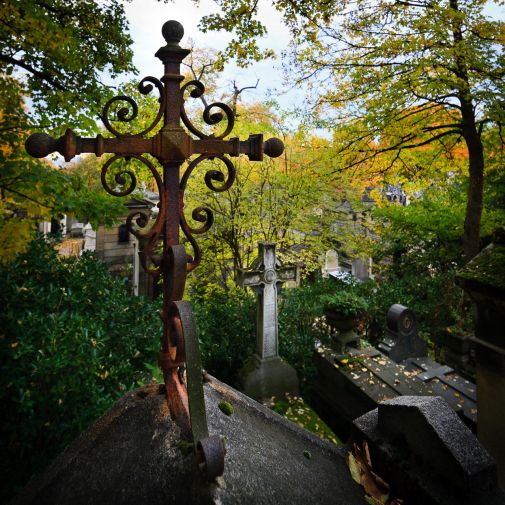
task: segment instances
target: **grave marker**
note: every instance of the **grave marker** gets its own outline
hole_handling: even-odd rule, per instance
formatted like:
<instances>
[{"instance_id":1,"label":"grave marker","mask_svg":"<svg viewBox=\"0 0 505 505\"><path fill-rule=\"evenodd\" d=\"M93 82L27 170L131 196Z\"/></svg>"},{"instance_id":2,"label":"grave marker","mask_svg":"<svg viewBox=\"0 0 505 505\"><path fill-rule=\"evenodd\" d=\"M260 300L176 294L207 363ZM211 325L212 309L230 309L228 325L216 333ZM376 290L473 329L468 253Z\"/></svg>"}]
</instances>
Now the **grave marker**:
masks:
<instances>
[{"instance_id":1,"label":"grave marker","mask_svg":"<svg viewBox=\"0 0 505 505\"><path fill-rule=\"evenodd\" d=\"M417 335L417 324L415 312L400 304L394 304L389 309L387 315L387 336L378 346L379 350L396 362L400 362L409 357L418 357L427 355L427 344Z\"/></svg>"},{"instance_id":2,"label":"grave marker","mask_svg":"<svg viewBox=\"0 0 505 505\"><path fill-rule=\"evenodd\" d=\"M390 485L393 492L401 495L405 503L422 505L474 505L503 503L503 494L498 490L496 482L496 464L490 455L444 400L439 397L402 396L379 404L377 408L354 420L353 439L356 444L365 439L369 447L373 469Z\"/></svg>"},{"instance_id":3,"label":"grave marker","mask_svg":"<svg viewBox=\"0 0 505 505\"><path fill-rule=\"evenodd\" d=\"M278 351L277 293L283 282L296 279L296 267L283 267L275 255L275 244L268 242L258 242L258 256L248 270L239 270L238 282L241 287L251 287L257 295L256 354L252 356L241 371L241 385L246 394L256 399L264 399L287 392L294 393L298 392L298 382L295 370L280 358Z\"/></svg>"},{"instance_id":4,"label":"grave marker","mask_svg":"<svg viewBox=\"0 0 505 505\"><path fill-rule=\"evenodd\" d=\"M338 257L338 253L334 250L328 250L325 255L325 266L323 272L323 277L329 277L332 273L336 273L341 271L339 264Z\"/></svg>"},{"instance_id":5,"label":"grave marker","mask_svg":"<svg viewBox=\"0 0 505 505\"><path fill-rule=\"evenodd\" d=\"M318 376L313 386L314 408L323 419L341 439L348 436L352 420L377 406L380 402L397 397L414 395L443 397L468 427L475 432L477 424L477 398L475 385L458 374L451 368L443 365L427 357L413 354L420 349L418 345L411 345L414 338L420 340L416 333L415 313L401 305L393 305L388 313L388 327L390 332L396 330L396 338L388 348L389 356L373 347L358 349L347 348L347 352L340 352L334 349L320 347L314 357L314 362L318 372ZM410 339L410 343L401 342L404 339Z\"/></svg>"}]
</instances>

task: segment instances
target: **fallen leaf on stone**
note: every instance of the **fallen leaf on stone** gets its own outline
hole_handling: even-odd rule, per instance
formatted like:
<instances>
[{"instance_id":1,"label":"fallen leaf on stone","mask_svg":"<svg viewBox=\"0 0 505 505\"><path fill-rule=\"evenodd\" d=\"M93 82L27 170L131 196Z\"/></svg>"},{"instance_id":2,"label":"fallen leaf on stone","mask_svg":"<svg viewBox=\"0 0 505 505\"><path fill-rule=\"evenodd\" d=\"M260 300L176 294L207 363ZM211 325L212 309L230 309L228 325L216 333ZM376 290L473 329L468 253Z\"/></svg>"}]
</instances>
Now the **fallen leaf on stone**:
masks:
<instances>
[{"instance_id":1,"label":"fallen leaf on stone","mask_svg":"<svg viewBox=\"0 0 505 505\"><path fill-rule=\"evenodd\" d=\"M355 458L352 453L353 452L349 452L348 459L348 464L351 475L354 481L361 485L361 473L360 468Z\"/></svg>"},{"instance_id":2,"label":"fallen leaf on stone","mask_svg":"<svg viewBox=\"0 0 505 505\"><path fill-rule=\"evenodd\" d=\"M348 465L352 478L364 488L366 494L365 499L370 505L402 505L403 501L396 498L390 497L390 492L389 485L379 476L372 470L372 464L369 450L367 442L365 440L360 446L354 442L352 450L348 455Z\"/></svg>"}]
</instances>

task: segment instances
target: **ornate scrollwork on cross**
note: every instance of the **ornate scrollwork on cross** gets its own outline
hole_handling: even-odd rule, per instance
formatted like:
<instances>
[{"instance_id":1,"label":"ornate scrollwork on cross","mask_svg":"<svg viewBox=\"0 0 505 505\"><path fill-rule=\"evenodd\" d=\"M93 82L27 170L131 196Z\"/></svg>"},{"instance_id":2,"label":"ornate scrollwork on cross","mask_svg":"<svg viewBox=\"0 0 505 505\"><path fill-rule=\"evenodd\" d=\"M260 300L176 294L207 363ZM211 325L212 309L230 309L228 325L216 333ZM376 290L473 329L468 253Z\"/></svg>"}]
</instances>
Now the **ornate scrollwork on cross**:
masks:
<instances>
[{"instance_id":1,"label":"ornate scrollwork on cross","mask_svg":"<svg viewBox=\"0 0 505 505\"><path fill-rule=\"evenodd\" d=\"M231 160L221 155L215 155L203 154L193 160L188 166L181 180L180 187L181 217L181 228L193 248L194 254L188 263L187 269L190 271L194 270L199 264L201 260L201 250L193 235L202 234L208 231L214 222L213 212L210 208L203 206L196 207L192 212L192 218L203 225L197 228L188 225L183 209L184 195L189 178L197 166L206 160L219 160L225 164L227 171L226 175L219 170L211 169L205 173L204 180L207 187L214 192L222 192L228 190L232 185L236 176L235 168Z\"/></svg>"},{"instance_id":2,"label":"ornate scrollwork on cross","mask_svg":"<svg viewBox=\"0 0 505 505\"><path fill-rule=\"evenodd\" d=\"M130 136L143 136L152 131L158 124L162 118L165 108L164 86L159 79L149 76L142 79L138 85L137 89L142 95L147 95L154 89L153 85L158 89L159 95L159 108L156 116L149 126L137 133L122 133L112 126L111 121L119 121L125 123L131 122L137 118L139 110L138 105L134 99L128 96L124 95L115 96L108 101L103 108L101 116L102 121L106 129L118 138L122 138ZM111 107L115 104L122 102L128 105L124 106L115 111L116 117L114 120L109 117L112 112Z\"/></svg>"},{"instance_id":3,"label":"ornate scrollwork on cross","mask_svg":"<svg viewBox=\"0 0 505 505\"><path fill-rule=\"evenodd\" d=\"M217 139L223 139L229 135L233 129L234 125L234 116L233 112L229 106L221 102L215 102L205 106L202 116L204 121L208 125L213 126L219 124L226 116L226 127L220 134L206 134L194 126L187 115L184 104L184 97L185 93L190 87L194 88L189 92L192 98L201 98L205 92L205 87L203 83L197 80L193 80L188 82L181 88L181 92L183 99L181 110L181 119L188 130L200 139L210 138ZM213 109L219 109L223 112L212 112Z\"/></svg>"}]
</instances>

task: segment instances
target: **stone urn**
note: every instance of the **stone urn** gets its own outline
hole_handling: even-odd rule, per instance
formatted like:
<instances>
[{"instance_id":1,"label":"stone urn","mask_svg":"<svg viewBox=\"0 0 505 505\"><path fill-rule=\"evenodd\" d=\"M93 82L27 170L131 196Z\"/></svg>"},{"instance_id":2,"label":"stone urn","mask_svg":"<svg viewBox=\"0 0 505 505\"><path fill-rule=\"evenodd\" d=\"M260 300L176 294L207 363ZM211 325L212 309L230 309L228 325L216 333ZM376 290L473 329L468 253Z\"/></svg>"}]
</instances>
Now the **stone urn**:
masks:
<instances>
[{"instance_id":1,"label":"stone urn","mask_svg":"<svg viewBox=\"0 0 505 505\"><path fill-rule=\"evenodd\" d=\"M323 310L326 320L332 331L332 348L338 352L343 353L348 345L352 345L356 346L359 342L359 337L355 331L356 326L365 313L367 307L367 303L361 296L357 295L351 291L341 291L330 295L323 297Z\"/></svg>"},{"instance_id":2,"label":"stone urn","mask_svg":"<svg viewBox=\"0 0 505 505\"><path fill-rule=\"evenodd\" d=\"M344 353L348 345L357 346L359 342L359 337L355 330L361 316L362 315L345 315L325 308L324 313L326 320L332 331L332 342L331 347L339 353Z\"/></svg>"}]
</instances>

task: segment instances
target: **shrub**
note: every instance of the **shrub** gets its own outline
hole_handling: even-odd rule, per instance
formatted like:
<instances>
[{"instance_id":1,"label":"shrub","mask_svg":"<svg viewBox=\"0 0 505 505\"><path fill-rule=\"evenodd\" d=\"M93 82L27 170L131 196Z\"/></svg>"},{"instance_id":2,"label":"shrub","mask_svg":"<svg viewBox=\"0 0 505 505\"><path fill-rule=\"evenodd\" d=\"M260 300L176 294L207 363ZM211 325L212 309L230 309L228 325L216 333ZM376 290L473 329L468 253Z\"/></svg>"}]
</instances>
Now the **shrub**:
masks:
<instances>
[{"instance_id":1,"label":"shrub","mask_svg":"<svg viewBox=\"0 0 505 505\"><path fill-rule=\"evenodd\" d=\"M366 300L355 292L349 289L342 289L331 294L325 295L321 298L323 305L324 311L331 311L346 317L355 317L365 312L368 308L368 304Z\"/></svg>"},{"instance_id":2,"label":"shrub","mask_svg":"<svg viewBox=\"0 0 505 505\"><path fill-rule=\"evenodd\" d=\"M88 254L77 260L58 257L51 244L41 239L32 242L27 252L18 256L14 262L0 268L0 363L2 370L0 381L1 439L0 444L3 456L0 465L4 483L3 500L21 486L34 471L43 467L95 419L105 412L115 400L134 387L144 368L144 362L153 362L158 349L161 324L153 305L145 300L128 295L122 281L111 276L105 267Z\"/></svg>"},{"instance_id":3,"label":"shrub","mask_svg":"<svg viewBox=\"0 0 505 505\"><path fill-rule=\"evenodd\" d=\"M211 374L219 379L232 385L236 385L237 373L243 367L245 360L255 351L256 331L256 305L255 296L239 288L232 288L228 290L215 286L204 295L193 293L192 304L197 324L202 362L202 366Z\"/></svg>"},{"instance_id":4,"label":"shrub","mask_svg":"<svg viewBox=\"0 0 505 505\"><path fill-rule=\"evenodd\" d=\"M310 384L316 373L313 363L313 352L317 342L328 343L329 339L327 333L321 331L321 326L314 323L323 315L323 306L322 297L335 290L335 281L320 279L313 283L306 283L299 287L291 289L282 289L279 303L279 354L294 367L298 375L302 394L307 395Z\"/></svg>"}]
</instances>

